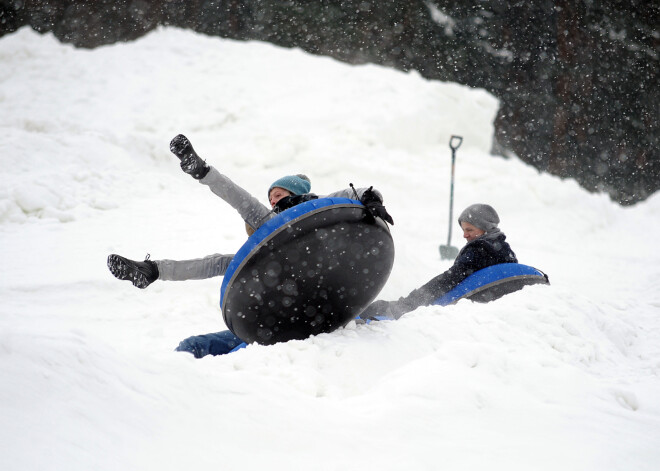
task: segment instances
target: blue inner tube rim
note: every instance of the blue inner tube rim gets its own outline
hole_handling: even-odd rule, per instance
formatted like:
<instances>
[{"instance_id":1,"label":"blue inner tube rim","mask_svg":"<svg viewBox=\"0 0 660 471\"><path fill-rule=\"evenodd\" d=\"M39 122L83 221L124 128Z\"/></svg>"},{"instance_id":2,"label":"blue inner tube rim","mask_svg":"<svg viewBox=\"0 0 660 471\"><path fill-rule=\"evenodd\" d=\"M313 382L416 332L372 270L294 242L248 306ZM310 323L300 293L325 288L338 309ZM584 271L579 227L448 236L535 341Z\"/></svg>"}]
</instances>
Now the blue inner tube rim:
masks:
<instances>
[{"instance_id":1,"label":"blue inner tube rim","mask_svg":"<svg viewBox=\"0 0 660 471\"><path fill-rule=\"evenodd\" d=\"M463 294L452 302L453 304L466 297L475 295L483 291L497 286L501 284L517 280L530 279L535 279L539 278L539 275L525 275L511 276L496 280L487 284L470 291Z\"/></svg>"},{"instance_id":2,"label":"blue inner tube rim","mask_svg":"<svg viewBox=\"0 0 660 471\"><path fill-rule=\"evenodd\" d=\"M454 304L460 300L477 294L483 291L511 281L533 279L543 279L548 284L548 276L541 271L533 267L527 265L516 263L503 263L490 266L480 270L469 276L450 291L433 302L432 305L440 305L444 306ZM498 278L492 279L493 276Z\"/></svg>"},{"instance_id":3,"label":"blue inner tube rim","mask_svg":"<svg viewBox=\"0 0 660 471\"><path fill-rule=\"evenodd\" d=\"M233 282L242 268L248 262L248 257L252 252L266 244L273 238L296 222L324 211L345 207L363 206L360 201L347 198L337 197L333 198L321 198L305 202L279 213L261 226L248 239L234 256L228 267L224 277L220 292L220 307L224 312L225 291Z\"/></svg>"}]
</instances>

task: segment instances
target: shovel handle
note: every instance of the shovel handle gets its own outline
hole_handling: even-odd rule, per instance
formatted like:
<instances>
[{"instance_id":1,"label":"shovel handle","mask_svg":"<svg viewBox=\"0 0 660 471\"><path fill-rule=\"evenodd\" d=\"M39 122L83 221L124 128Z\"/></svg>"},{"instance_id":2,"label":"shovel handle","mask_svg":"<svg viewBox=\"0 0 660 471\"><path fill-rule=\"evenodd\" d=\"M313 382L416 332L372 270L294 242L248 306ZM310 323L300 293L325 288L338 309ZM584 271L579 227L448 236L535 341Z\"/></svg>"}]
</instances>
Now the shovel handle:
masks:
<instances>
[{"instance_id":1,"label":"shovel handle","mask_svg":"<svg viewBox=\"0 0 660 471\"><path fill-rule=\"evenodd\" d=\"M455 167L456 151L462 143L463 138L460 136L452 135L450 139L449 145L452 151L451 179L450 190L449 222L448 235L448 239L447 246L451 246L452 225L453 217L453 207L454 185L454 175Z\"/></svg>"},{"instance_id":2,"label":"shovel handle","mask_svg":"<svg viewBox=\"0 0 660 471\"><path fill-rule=\"evenodd\" d=\"M452 135L450 139L450 143L449 144L450 148L454 151L459 148L462 143L463 138L460 136Z\"/></svg>"}]
</instances>

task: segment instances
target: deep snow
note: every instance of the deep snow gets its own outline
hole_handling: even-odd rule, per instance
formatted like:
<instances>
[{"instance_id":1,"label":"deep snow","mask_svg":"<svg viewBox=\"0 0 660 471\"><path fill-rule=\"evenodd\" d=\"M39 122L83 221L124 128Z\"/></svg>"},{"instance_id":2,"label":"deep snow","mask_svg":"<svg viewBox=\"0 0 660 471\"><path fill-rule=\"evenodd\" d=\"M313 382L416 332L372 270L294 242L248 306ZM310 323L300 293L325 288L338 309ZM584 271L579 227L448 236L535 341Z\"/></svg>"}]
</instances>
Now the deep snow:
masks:
<instances>
[{"instance_id":1,"label":"deep snow","mask_svg":"<svg viewBox=\"0 0 660 471\"><path fill-rule=\"evenodd\" d=\"M575 183L540 174L517 160L489 156L497 101L485 92L374 66L352 66L263 43L222 40L175 29L160 29L137 41L81 51L25 28L0 40L0 248L3 264L0 282L0 461L4 470L274 469L279 470L656 470L660 459L660 253L655 235L660 228L660 195L630 208L619 208L604 195L588 194ZM446 244L450 169L449 135L462 134L465 144L457 151L455 214L475 201L493 204L519 260L548 272L552 286L533 286L486 305L462 301L453 307L423 307L398 321L355 326L305 340L265 347L255 345L228 356L199 359L172 350L185 337L224 329L218 305L221 279L184 282L157 282L144 291L112 278L104 263L109 252L133 258L190 258L218 252L234 253L246 239L242 219L222 201L181 171L167 148L171 137L184 132L202 156L266 203L266 187L283 174L306 172L318 194L348 187L374 185L385 194L397 251L393 272L380 298L394 300L450 266L438 256L438 245ZM452 245L463 245L456 225Z\"/></svg>"}]
</instances>

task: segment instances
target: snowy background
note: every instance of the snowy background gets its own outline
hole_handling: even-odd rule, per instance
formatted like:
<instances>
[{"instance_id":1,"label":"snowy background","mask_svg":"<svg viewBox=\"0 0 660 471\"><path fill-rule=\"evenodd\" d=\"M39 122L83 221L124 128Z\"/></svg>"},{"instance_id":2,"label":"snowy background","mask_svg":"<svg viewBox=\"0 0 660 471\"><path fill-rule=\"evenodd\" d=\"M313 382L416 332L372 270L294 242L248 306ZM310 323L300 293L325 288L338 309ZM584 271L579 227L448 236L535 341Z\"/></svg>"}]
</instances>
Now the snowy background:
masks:
<instances>
[{"instance_id":1,"label":"snowy background","mask_svg":"<svg viewBox=\"0 0 660 471\"><path fill-rule=\"evenodd\" d=\"M229 41L174 29L160 29L137 41L81 51L25 28L0 39L0 300L0 465L3 470L179 470L183 469L310 470L656 470L660 459L660 257L656 242L660 223L660 193L634 207L620 208L603 195L587 194L576 183L541 174L517 160L489 156L497 101L486 92L375 66L354 66L262 43ZM157 282L144 291L113 278L105 266L109 252L133 258L191 258L213 253L234 253L246 239L242 220L229 206L182 172L167 146L177 133L186 133L201 156L265 202L267 186L282 175L302 172L310 176L314 193L323 194L354 185L378 187L395 222L392 229L397 251L394 269L380 299L396 299L450 266L439 257L438 246L447 243L451 134L463 135L463 145L457 152L455 214L474 202L490 203L499 211L502 228L521 262L548 272L552 286L533 286L486 305L463 301L452 307L422 307L398 321L347 327L333 333L268 347L254 345L231 355L198 359L172 350L186 337L225 329L218 306L220 279L184 282ZM464 245L455 223L452 245Z\"/></svg>"}]
</instances>

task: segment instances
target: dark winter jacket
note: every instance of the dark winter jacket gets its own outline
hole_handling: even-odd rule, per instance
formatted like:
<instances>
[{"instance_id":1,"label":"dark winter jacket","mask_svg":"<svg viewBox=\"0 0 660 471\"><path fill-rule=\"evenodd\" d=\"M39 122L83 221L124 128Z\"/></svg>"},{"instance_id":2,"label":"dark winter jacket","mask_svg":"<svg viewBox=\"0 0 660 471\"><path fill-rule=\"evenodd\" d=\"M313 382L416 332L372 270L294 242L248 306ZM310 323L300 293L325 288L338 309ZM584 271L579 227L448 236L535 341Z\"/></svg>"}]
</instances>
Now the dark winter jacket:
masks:
<instances>
[{"instance_id":1,"label":"dark winter jacket","mask_svg":"<svg viewBox=\"0 0 660 471\"><path fill-rule=\"evenodd\" d=\"M488 233L466 244L459 253L451 268L434 278L420 288L415 296L421 304L415 307L430 304L451 290L472 273L492 265L504 263L517 263L517 258L507 242L505 234L497 230L497 232Z\"/></svg>"},{"instance_id":2,"label":"dark winter jacket","mask_svg":"<svg viewBox=\"0 0 660 471\"><path fill-rule=\"evenodd\" d=\"M382 316L397 319L404 314L424 305L429 305L454 288L462 281L473 273L489 266L504 263L517 263L517 259L509 244L505 241L506 237L498 228L466 244L459 253L452 266L446 271L432 279L421 287L413 291L407 296L391 302L379 301L373 303L359 316L363 319L371 318L375 316Z\"/></svg>"}]
</instances>

